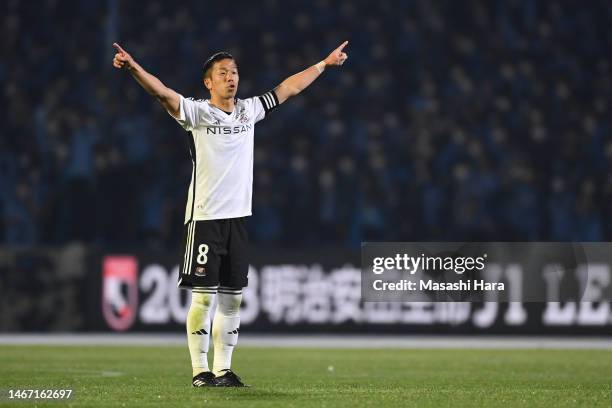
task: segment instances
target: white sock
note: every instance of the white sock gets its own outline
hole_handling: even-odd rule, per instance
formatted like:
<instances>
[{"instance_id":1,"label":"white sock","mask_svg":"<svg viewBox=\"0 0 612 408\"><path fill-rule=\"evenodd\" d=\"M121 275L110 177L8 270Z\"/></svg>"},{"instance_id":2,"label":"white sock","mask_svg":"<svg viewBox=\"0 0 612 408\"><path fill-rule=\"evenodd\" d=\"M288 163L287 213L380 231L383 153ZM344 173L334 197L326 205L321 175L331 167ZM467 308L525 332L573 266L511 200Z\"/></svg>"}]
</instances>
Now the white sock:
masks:
<instances>
[{"instance_id":1,"label":"white sock","mask_svg":"<svg viewBox=\"0 0 612 408\"><path fill-rule=\"evenodd\" d=\"M192 364L193 374L194 377L201 372L209 371L207 353L209 348L210 330L211 321L209 312L216 296L212 291L217 289L210 289L210 293L204 293L192 291L192 299L186 320L186 325L188 344Z\"/></svg>"},{"instance_id":2,"label":"white sock","mask_svg":"<svg viewBox=\"0 0 612 408\"><path fill-rule=\"evenodd\" d=\"M242 296L241 289L220 287L218 294L218 303L216 312L213 323L213 333L214 351L213 372L216 376L224 373L220 372L231 368L231 360L234 347L237 343L240 321L239 313Z\"/></svg>"}]
</instances>

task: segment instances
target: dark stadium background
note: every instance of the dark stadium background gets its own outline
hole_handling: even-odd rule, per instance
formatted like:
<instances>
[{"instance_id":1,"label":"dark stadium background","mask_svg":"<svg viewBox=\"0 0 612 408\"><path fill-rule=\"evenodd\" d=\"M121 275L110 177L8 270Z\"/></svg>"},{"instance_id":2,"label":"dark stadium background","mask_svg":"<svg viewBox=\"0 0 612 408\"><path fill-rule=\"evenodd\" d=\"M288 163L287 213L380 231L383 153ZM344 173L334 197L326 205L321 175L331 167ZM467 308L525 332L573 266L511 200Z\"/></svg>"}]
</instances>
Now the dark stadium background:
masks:
<instances>
[{"instance_id":1,"label":"dark stadium background","mask_svg":"<svg viewBox=\"0 0 612 408\"><path fill-rule=\"evenodd\" d=\"M0 5L0 72L3 118L0 122L0 330L105 330L100 305L102 258L109 254L126 254L164 264L167 274L178 261L187 187L192 169L185 134L172 118L124 72L112 69L113 42L117 41L148 70L185 96L207 97L200 78L202 62L215 51L228 50L236 56L241 74L239 98L267 92L289 75L315 63L347 38L349 59L342 69L328 71L301 95L289 101L256 127L253 214L248 223L253 247L262 264L293 254L295 264L314 257L322 247L339 249L320 263L336 267L354 258L338 258L338 254L358 252L361 241L612 241L612 66L612 3L604 1L322 1L202 2L54 1L6 1ZM454 332L453 326L405 327L397 331ZM333 323L317 324L306 319L298 324L333 330ZM611 332L609 323L585 329L589 332ZM564 328L565 333L582 333L573 321ZM152 327L161 330L180 330L176 324ZM543 332L537 323L523 332ZM475 329L469 325L455 330L468 333ZM497 332L513 332L514 328L503 326Z\"/></svg>"}]
</instances>

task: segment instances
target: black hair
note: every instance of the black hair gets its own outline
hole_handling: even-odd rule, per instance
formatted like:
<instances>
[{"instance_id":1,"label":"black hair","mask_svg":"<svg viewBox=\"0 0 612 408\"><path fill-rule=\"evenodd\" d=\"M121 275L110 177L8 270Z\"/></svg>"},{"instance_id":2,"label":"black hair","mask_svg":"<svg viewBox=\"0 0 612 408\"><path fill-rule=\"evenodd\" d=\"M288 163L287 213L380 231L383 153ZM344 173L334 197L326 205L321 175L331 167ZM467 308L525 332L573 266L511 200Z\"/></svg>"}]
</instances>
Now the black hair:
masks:
<instances>
[{"instance_id":1,"label":"black hair","mask_svg":"<svg viewBox=\"0 0 612 408\"><path fill-rule=\"evenodd\" d=\"M204 79L207 76L208 72L213 66L215 62L225 59L230 59L234 60L234 57L228 52L222 51L214 54L206 60L203 66L203 75Z\"/></svg>"}]
</instances>

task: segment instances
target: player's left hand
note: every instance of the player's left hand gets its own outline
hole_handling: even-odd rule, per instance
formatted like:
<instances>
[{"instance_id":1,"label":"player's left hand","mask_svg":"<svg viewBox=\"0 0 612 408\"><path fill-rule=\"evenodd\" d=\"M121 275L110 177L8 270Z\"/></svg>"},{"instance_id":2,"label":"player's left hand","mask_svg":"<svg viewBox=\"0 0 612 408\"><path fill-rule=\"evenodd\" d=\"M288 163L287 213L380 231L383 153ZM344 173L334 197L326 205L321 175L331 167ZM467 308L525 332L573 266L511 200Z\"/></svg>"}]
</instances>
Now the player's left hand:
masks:
<instances>
[{"instance_id":1,"label":"player's left hand","mask_svg":"<svg viewBox=\"0 0 612 408\"><path fill-rule=\"evenodd\" d=\"M328 57L324 61L327 66L340 66L348 59L348 55L342 51L348 43L348 41L344 41L341 45L331 52Z\"/></svg>"}]
</instances>

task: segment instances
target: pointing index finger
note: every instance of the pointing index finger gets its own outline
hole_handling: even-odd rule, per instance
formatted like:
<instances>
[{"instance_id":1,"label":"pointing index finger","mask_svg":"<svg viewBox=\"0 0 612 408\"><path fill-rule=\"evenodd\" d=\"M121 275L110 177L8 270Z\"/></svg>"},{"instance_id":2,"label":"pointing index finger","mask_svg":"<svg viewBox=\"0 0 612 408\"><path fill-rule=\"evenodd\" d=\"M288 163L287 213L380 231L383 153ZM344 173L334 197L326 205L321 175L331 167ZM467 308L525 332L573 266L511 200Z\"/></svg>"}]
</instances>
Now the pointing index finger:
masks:
<instances>
[{"instance_id":1,"label":"pointing index finger","mask_svg":"<svg viewBox=\"0 0 612 408\"><path fill-rule=\"evenodd\" d=\"M342 51L347 44L348 44L348 40L346 41L344 41L337 49L337 50Z\"/></svg>"},{"instance_id":2,"label":"pointing index finger","mask_svg":"<svg viewBox=\"0 0 612 408\"><path fill-rule=\"evenodd\" d=\"M118 52L125 53L127 54L123 48L117 43L115 43L117 42L113 43L113 46Z\"/></svg>"}]
</instances>

